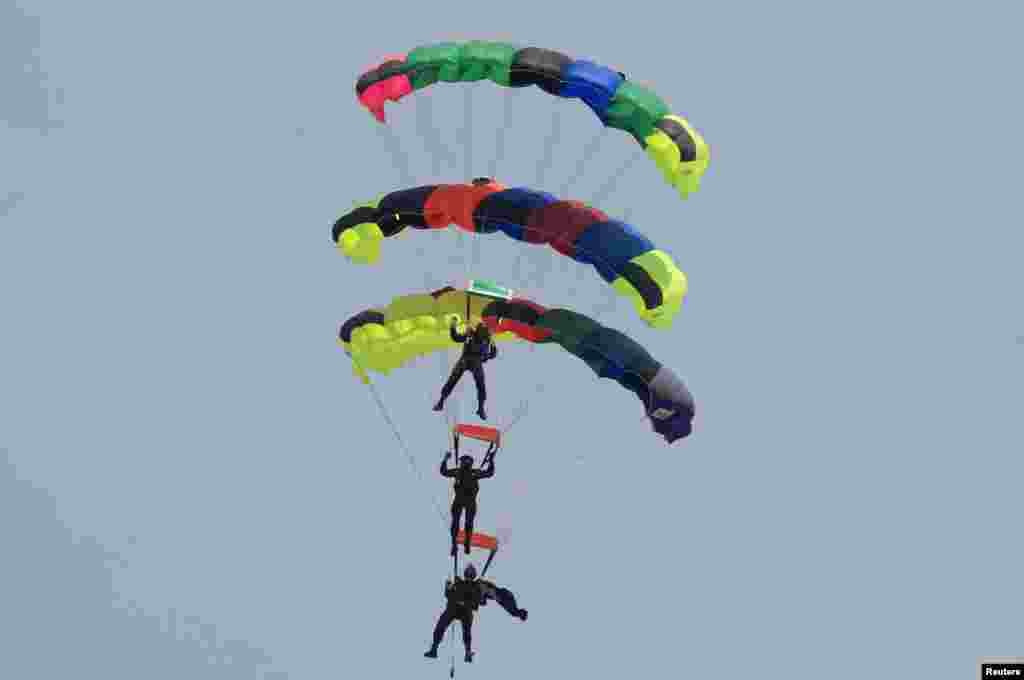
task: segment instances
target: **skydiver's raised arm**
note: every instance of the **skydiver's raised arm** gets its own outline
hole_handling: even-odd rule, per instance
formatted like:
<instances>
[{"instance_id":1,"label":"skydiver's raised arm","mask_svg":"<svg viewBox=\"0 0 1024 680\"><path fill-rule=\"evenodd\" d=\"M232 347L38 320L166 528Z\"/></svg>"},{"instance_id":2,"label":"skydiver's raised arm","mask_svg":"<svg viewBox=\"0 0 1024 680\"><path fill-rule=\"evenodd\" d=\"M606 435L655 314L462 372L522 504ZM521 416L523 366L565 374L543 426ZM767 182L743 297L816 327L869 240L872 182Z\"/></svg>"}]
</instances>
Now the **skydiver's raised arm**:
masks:
<instances>
[{"instance_id":1,"label":"skydiver's raised arm","mask_svg":"<svg viewBox=\"0 0 1024 680\"><path fill-rule=\"evenodd\" d=\"M483 479L493 477L495 470L494 465L494 461L493 456L487 460L486 465L481 469L475 473L476 479Z\"/></svg>"},{"instance_id":2,"label":"skydiver's raised arm","mask_svg":"<svg viewBox=\"0 0 1024 680\"><path fill-rule=\"evenodd\" d=\"M441 476L446 477L454 477L456 472L456 468L448 468L447 463L451 456L451 452L446 452L439 469Z\"/></svg>"},{"instance_id":3,"label":"skydiver's raised arm","mask_svg":"<svg viewBox=\"0 0 1024 680\"><path fill-rule=\"evenodd\" d=\"M460 343L464 343L468 337L466 335L458 333L456 323L455 325L454 321L450 327L450 336L453 342Z\"/></svg>"}]
</instances>

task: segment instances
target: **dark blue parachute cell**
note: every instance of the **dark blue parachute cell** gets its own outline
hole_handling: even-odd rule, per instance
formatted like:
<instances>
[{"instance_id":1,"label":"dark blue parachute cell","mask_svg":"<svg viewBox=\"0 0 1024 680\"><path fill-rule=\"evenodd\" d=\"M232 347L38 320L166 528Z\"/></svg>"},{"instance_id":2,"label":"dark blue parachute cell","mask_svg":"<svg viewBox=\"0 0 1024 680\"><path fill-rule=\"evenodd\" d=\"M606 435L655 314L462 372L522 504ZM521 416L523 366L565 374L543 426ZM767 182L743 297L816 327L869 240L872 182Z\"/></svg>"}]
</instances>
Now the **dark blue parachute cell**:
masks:
<instances>
[{"instance_id":1,"label":"dark blue parachute cell","mask_svg":"<svg viewBox=\"0 0 1024 680\"><path fill-rule=\"evenodd\" d=\"M537 209L556 202L558 199L552 194L523 187L516 187L503 190L497 194L492 194L484 198L477 207L473 215L478 231L486 233L498 230L517 240L524 240L524 231L532 213Z\"/></svg>"},{"instance_id":2,"label":"dark blue parachute cell","mask_svg":"<svg viewBox=\"0 0 1024 680\"><path fill-rule=\"evenodd\" d=\"M655 249L654 244L630 224L617 220L609 220L593 224L580 234L576 241L576 252L574 256L578 261L592 264L604 280L610 283L623 274L626 265L634 258ZM598 253L602 254L600 258L592 256Z\"/></svg>"},{"instance_id":3,"label":"dark blue parachute cell","mask_svg":"<svg viewBox=\"0 0 1024 680\"><path fill-rule=\"evenodd\" d=\"M575 60L565 66L562 73L563 85L558 95L567 98L577 98L583 101L599 118L604 119L606 111L623 79L621 74L608 68L587 60Z\"/></svg>"}]
</instances>

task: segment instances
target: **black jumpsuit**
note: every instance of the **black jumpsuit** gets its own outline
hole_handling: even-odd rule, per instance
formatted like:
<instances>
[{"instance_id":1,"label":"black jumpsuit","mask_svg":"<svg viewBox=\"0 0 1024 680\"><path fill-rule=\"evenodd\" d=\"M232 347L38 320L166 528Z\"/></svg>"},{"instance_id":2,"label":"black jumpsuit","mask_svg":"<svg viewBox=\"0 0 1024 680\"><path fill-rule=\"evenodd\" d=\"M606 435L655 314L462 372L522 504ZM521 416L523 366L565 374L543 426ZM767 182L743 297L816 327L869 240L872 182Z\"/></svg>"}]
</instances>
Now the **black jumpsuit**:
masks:
<instances>
[{"instance_id":1,"label":"black jumpsuit","mask_svg":"<svg viewBox=\"0 0 1024 680\"><path fill-rule=\"evenodd\" d=\"M451 508L452 516L451 528L452 550L454 555L461 515L465 510L465 552L470 552L470 544L477 507L477 496L479 489L479 480L492 477L495 471L493 458L489 458L485 467L478 470L470 466L462 466L455 468L447 468L447 458L441 462L440 471L441 476L455 478L454 490L455 494Z\"/></svg>"},{"instance_id":2,"label":"black jumpsuit","mask_svg":"<svg viewBox=\"0 0 1024 680\"><path fill-rule=\"evenodd\" d=\"M459 620L462 627L462 635L467 658L471 653L473 613L479 606L482 600L482 593L480 584L476 581L468 581L457 577L453 582L446 583L445 594L447 601L446 608L439 618L433 632L433 637L431 651L435 654L447 629L453 621Z\"/></svg>"},{"instance_id":3,"label":"black jumpsuit","mask_svg":"<svg viewBox=\"0 0 1024 680\"><path fill-rule=\"evenodd\" d=\"M478 401L478 409L482 411L486 400L486 387L483 363L497 356L497 348L485 326L481 326L467 335L459 334L453 325L450 329L450 336L453 342L464 343L462 354L453 368L447 381L442 388L441 397L438 403L438 408L448 398L462 376L467 371L471 372L476 386Z\"/></svg>"}]
</instances>

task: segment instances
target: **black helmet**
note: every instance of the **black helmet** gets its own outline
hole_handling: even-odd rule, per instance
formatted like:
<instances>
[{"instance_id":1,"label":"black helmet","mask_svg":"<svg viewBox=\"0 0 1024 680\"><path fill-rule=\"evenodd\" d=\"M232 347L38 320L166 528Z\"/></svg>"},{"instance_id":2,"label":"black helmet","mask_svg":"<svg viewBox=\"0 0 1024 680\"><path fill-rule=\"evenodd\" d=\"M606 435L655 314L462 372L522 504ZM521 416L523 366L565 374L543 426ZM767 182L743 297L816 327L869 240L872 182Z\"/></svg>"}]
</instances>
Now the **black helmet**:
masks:
<instances>
[{"instance_id":1,"label":"black helmet","mask_svg":"<svg viewBox=\"0 0 1024 680\"><path fill-rule=\"evenodd\" d=\"M473 465L474 461L473 457L468 455L462 455L459 459L460 464L464 466L469 466Z\"/></svg>"},{"instance_id":2,"label":"black helmet","mask_svg":"<svg viewBox=\"0 0 1024 680\"><path fill-rule=\"evenodd\" d=\"M464 578L467 580L475 580L477 577L477 572L475 566L471 563L465 567L464 574Z\"/></svg>"}]
</instances>

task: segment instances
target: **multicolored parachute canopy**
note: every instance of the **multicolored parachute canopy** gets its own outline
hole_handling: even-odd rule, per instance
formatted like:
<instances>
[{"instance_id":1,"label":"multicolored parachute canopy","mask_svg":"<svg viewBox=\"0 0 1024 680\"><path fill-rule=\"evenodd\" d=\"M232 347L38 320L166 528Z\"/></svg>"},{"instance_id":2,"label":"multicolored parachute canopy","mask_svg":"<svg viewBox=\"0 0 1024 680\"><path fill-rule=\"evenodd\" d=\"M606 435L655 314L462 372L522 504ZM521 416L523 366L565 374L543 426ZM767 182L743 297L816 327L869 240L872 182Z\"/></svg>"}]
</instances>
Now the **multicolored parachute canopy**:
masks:
<instances>
[{"instance_id":1,"label":"multicolored parachute canopy","mask_svg":"<svg viewBox=\"0 0 1024 680\"><path fill-rule=\"evenodd\" d=\"M665 102L651 90L628 79L625 74L587 60L575 59L553 50L497 42L473 41L465 43L449 42L418 47L407 54L388 59L360 76L355 87L359 101L381 122L385 121L384 105L386 101L398 101L412 92L440 82L471 82L488 80L505 87L538 86L541 90L559 97L580 99L597 115L604 125L630 133L662 171L666 181L684 198L697 190L710 158L708 145L685 118L671 113Z\"/></svg>"},{"instance_id":2,"label":"multicolored parachute canopy","mask_svg":"<svg viewBox=\"0 0 1024 680\"><path fill-rule=\"evenodd\" d=\"M549 244L554 250L583 264L591 264L602 278L617 292L630 300L641 318L653 328L669 328L681 308L688 288L687 278L668 254L661 250L631 225L610 218L601 211L577 201L559 200L550 194L526 188L509 188L489 178L478 178L470 184L448 184L423 186L391 192L372 202L360 205L337 220L332 229L332 237L339 249L354 262L367 264L379 261L382 239L400 234L407 226L419 229L443 229L454 223L460 229L474 233L502 232L514 239L528 243Z\"/></svg>"},{"instance_id":3,"label":"multicolored parachute canopy","mask_svg":"<svg viewBox=\"0 0 1024 680\"><path fill-rule=\"evenodd\" d=\"M430 293L406 295L394 298L388 306L362 311L341 324L339 342L353 361L353 372L368 384L370 370L386 374L418 357L454 347L448 330L451 322L475 324L483 321L492 331L492 339L498 342L519 341L555 344L586 362L598 376L614 380L639 397L655 431L670 443L691 434L695 407L693 399L683 381L672 370L653 359L648 352L627 336L584 315L566 309L548 308L525 299L492 299L447 287Z\"/></svg>"}]
</instances>

